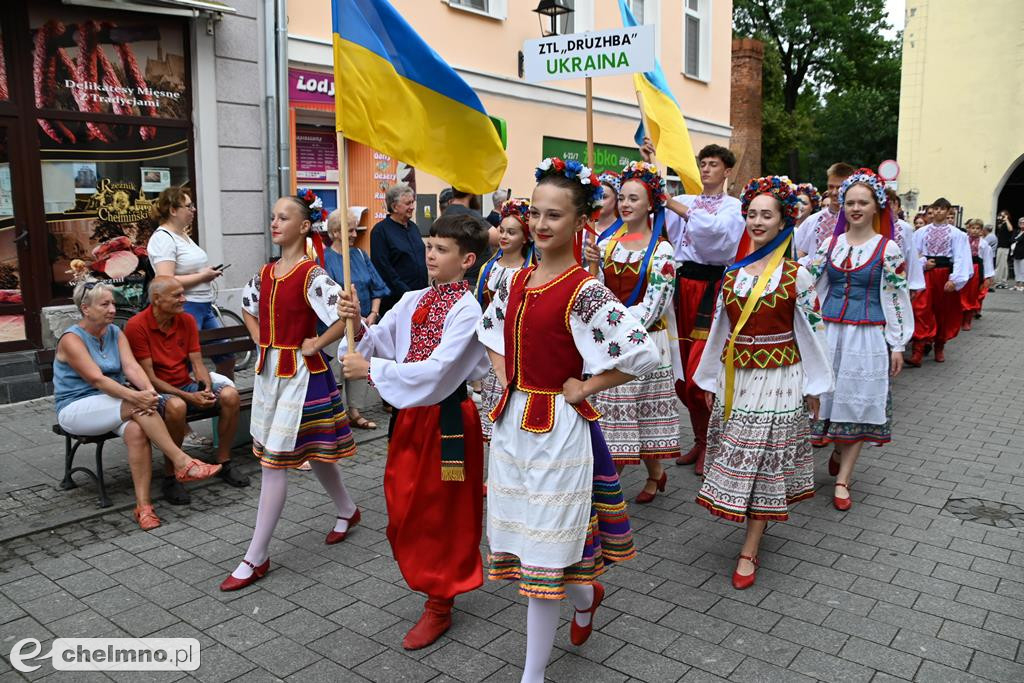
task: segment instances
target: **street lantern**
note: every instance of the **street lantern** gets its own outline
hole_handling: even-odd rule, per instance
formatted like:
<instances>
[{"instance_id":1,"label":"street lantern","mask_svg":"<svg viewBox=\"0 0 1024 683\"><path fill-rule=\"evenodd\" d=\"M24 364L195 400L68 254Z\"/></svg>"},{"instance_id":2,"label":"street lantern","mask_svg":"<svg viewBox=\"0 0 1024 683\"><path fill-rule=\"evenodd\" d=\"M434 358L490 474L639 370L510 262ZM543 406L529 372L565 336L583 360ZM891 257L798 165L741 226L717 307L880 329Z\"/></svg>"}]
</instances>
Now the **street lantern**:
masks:
<instances>
[{"instance_id":1,"label":"street lantern","mask_svg":"<svg viewBox=\"0 0 1024 683\"><path fill-rule=\"evenodd\" d=\"M558 18L562 15L573 13L574 11L573 7L568 4L566 0L541 0L534 11L538 13L542 35L546 37L558 34ZM550 18L550 30L545 29L544 24L544 14Z\"/></svg>"}]
</instances>

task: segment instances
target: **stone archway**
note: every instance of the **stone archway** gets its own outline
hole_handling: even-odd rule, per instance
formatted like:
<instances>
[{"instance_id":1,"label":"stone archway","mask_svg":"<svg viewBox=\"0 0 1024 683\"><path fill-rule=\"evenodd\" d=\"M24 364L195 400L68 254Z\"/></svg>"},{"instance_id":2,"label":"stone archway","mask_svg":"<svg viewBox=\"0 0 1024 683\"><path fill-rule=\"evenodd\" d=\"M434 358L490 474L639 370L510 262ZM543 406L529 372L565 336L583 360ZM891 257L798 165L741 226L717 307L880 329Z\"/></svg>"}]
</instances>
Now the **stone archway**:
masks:
<instances>
[{"instance_id":1,"label":"stone archway","mask_svg":"<svg viewBox=\"0 0 1024 683\"><path fill-rule=\"evenodd\" d=\"M995 195L995 205L992 217L994 219L996 213L1004 209L1009 211L1016 227L1017 222L1024 214L1024 155L1020 155L1009 168L1001 183L997 187Z\"/></svg>"}]
</instances>

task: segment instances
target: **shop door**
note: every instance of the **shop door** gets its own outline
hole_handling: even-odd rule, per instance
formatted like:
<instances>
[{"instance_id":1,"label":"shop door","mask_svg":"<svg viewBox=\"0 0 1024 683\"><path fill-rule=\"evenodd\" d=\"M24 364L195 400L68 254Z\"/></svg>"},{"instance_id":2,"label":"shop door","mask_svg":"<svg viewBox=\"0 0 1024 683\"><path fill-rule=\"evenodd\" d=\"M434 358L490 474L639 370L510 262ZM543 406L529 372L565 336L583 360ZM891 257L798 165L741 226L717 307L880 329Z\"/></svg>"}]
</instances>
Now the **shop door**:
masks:
<instances>
[{"instance_id":1,"label":"shop door","mask_svg":"<svg viewBox=\"0 0 1024 683\"><path fill-rule=\"evenodd\" d=\"M12 350L40 345L40 334L30 260L30 234L28 216L22 200L25 190L21 185L26 179L12 169L25 168L17 119L0 117L0 350Z\"/></svg>"}]
</instances>

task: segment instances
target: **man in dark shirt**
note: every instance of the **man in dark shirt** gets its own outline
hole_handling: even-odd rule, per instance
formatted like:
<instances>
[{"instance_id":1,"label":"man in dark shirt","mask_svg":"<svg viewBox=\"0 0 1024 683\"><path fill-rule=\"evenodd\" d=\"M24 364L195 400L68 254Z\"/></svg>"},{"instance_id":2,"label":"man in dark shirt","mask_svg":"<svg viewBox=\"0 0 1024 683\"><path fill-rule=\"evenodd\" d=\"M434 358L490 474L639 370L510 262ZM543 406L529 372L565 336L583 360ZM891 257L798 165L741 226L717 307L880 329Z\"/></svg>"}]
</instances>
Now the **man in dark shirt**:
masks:
<instances>
[{"instance_id":1,"label":"man in dark shirt","mask_svg":"<svg viewBox=\"0 0 1024 683\"><path fill-rule=\"evenodd\" d=\"M1010 269L1012 267L1010 254L1015 234L1009 212L1005 209L1000 211L997 217L995 227L995 234L997 239L996 258L996 264L995 287L999 289L1005 289L1009 278L1011 274Z\"/></svg>"},{"instance_id":2,"label":"man in dark shirt","mask_svg":"<svg viewBox=\"0 0 1024 683\"><path fill-rule=\"evenodd\" d=\"M428 279L425 258L425 246L417 225L412 220L416 207L415 193L407 183L399 183L386 190L385 201L389 215L373 227L370 240L371 246L371 260L390 290L390 294L381 300L381 315L394 306L404 293L424 288L428 285Z\"/></svg>"}]
</instances>

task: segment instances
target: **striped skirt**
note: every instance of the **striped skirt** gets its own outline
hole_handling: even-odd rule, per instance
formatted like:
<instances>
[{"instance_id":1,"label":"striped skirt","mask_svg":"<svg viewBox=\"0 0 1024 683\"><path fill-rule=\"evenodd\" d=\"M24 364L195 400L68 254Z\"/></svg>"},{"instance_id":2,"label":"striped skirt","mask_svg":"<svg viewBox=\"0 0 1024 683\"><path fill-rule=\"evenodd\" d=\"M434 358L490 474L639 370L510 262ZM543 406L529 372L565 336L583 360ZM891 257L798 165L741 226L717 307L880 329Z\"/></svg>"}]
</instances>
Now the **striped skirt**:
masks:
<instances>
[{"instance_id":1,"label":"striped skirt","mask_svg":"<svg viewBox=\"0 0 1024 683\"><path fill-rule=\"evenodd\" d=\"M259 459L262 466L277 469L298 467L308 460L331 462L354 455L356 449L347 414L332 372L309 374L305 399L293 450L286 452L277 452L266 448L257 441L253 441L253 453Z\"/></svg>"},{"instance_id":2,"label":"striped skirt","mask_svg":"<svg viewBox=\"0 0 1024 683\"><path fill-rule=\"evenodd\" d=\"M601 413L600 426L615 465L640 464L642 460L675 458L680 455L679 434L680 422L672 366L668 365L624 384L603 391L594 396L594 407Z\"/></svg>"},{"instance_id":3,"label":"striped skirt","mask_svg":"<svg viewBox=\"0 0 1024 683\"><path fill-rule=\"evenodd\" d=\"M723 422L722 394L717 395L708 430L705 478L695 501L715 515L737 522L749 520L787 521L789 504L814 496L813 454L809 440L809 421L802 394L803 378L802 364L797 364L780 368L737 370L732 411L729 421Z\"/></svg>"},{"instance_id":4,"label":"striped skirt","mask_svg":"<svg viewBox=\"0 0 1024 683\"><path fill-rule=\"evenodd\" d=\"M597 423L589 423L593 455L593 484L591 509L581 559L566 567L542 567L522 564L516 555L508 552L491 552L488 557L488 574L490 580L519 580L519 593L530 598L561 599L565 597L564 584L591 584L606 568L609 563L625 561L636 556L629 520L616 469Z\"/></svg>"}]
</instances>

